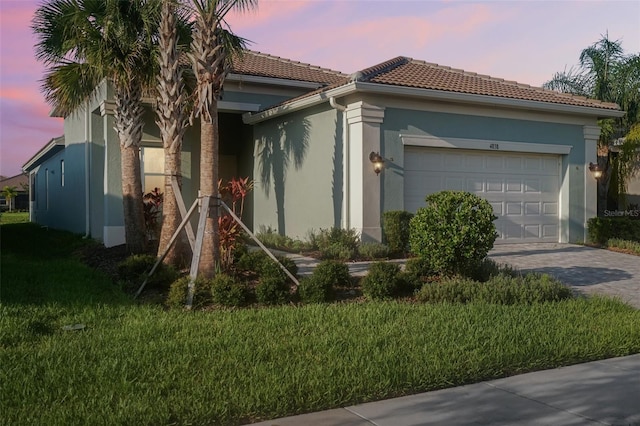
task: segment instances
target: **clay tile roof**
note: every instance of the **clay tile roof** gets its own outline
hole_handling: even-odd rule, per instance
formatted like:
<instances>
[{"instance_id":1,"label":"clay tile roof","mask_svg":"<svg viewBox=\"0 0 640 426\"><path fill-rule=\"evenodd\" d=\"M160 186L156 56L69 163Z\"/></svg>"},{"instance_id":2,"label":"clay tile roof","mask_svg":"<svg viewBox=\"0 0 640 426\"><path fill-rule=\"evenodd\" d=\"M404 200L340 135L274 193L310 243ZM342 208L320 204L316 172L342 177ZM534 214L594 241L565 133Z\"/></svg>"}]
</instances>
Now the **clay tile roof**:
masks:
<instances>
[{"instance_id":1,"label":"clay tile roof","mask_svg":"<svg viewBox=\"0 0 640 426\"><path fill-rule=\"evenodd\" d=\"M319 83L324 85L345 82L347 77L345 74L333 70L270 55L254 51L248 50L239 58L234 59L232 72L238 74L285 79Z\"/></svg>"},{"instance_id":2,"label":"clay tile roof","mask_svg":"<svg viewBox=\"0 0 640 426\"><path fill-rule=\"evenodd\" d=\"M359 72L359 80L374 83L470 94L491 96L529 101L535 101L615 110L619 110L618 105L573 95L560 93L553 91L479 74L404 57L399 57Z\"/></svg>"}]
</instances>

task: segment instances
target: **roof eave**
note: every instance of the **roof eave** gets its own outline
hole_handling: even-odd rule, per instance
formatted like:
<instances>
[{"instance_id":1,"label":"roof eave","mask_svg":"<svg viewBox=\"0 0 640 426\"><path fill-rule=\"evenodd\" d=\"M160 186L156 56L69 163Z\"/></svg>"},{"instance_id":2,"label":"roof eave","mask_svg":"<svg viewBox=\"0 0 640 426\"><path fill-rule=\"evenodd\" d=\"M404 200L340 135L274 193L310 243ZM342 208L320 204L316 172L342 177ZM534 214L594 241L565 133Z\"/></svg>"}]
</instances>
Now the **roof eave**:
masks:
<instances>
[{"instance_id":1,"label":"roof eave","mask_svg":"<svg viewBox=\"0 0 640 426\"><path fill-rule=\"evenodd\" d=\"M272 77L268 77L236 73L230 73L225 80L235 82L254 83L258 84L271 85L310 89L316 89L322 86L323 84L317 82L287 79Z\"/></svg>"},{"instance_id":2,"label":"roof eave","mask_svg":"<svg viewBox=\"0 0 640 426\"><path fill-rule=\"evenodd\" d=\"M53 138L41 149L22 166L23 173L26 173L30 171L47 158L49 154L53 154L63 149L65 145L64 136L58 136L60 137Z\"/></svg>"},{"instance_id":3,"label":"roof eave","mask_svg":"<svg viewBox=\"0 0 640 426\"><path fill-rule=\"evenodd\" d=\"M328 101L332 97L338 97L357 92L411 97L477 104L488 106L507 107L540 111L591 116L600 118L609 117L624 117L625 111L593 107L588 107L547 102L516 99L495 96L481 95L411 87L364 82L351 82L341 86L315 94L256 113L243 115L243 121L247 124L255 124L278 116L296 111Z\"/></svg>"},{"instance_id":4,"label":"roof eave","mask_svg":"<svg viewBox=\"0 0 640 426\"><path fill-rule=\"evenodd\" d=\"M620 117L624 116L625 112L620 110L614 110L605 108L591 107L518 99L486 95L481 95L447 91L429 89L425 89L375 83L357 82L357 90L361 92L381 94L387 94L434 99L438 100L480 104L491 106L510 107L549 112L554 112L572 114L587 115L599 117Z\"/></svg>"},{"instance_id":5,"label":"roof eave","mask_svg":"<svg viewBox=\"0 0 640 426\"><path fill-rule=\"evenodd\" d=\"M282 115L297 111L326 102L332 97L340 97L356 92L356 82L350 82L350 83L302 98L294 101L279 105L257 113L247 113L243 114L243 123L252 125Z\"/></svg>"}]
</instances>

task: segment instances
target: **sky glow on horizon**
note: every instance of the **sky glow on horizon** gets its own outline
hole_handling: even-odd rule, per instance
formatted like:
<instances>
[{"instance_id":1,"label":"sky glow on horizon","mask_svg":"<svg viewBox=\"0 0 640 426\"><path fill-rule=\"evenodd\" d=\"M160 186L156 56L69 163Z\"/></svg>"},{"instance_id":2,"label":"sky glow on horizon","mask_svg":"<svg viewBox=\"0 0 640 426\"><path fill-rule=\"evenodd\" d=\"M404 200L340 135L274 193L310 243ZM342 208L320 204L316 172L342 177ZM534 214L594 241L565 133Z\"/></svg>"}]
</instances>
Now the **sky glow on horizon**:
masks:
<instances>
[{"instance_id":1,"label":"sky glow on horizon","mask_svg":"<svg viewBox=\"0 0 640 426\"><path fill-rule=\"evenodd\" d=\"M580 51L598 40L607 32L611 40L621 40L626 54L640 52L640 1L456 1L300 0L261 0L257 11L229 16L228 22L235 33L251 41L250 49L343 72L349 74L400 55L537 86L550 79L554 73L577 65ZM51 139L64 133L62 119L49 117L50 108L39 89L45 68L34 59L33 46L36 40L30 29L31 18L40 0L0 0L0 175L11 176L21 173L21 166Z\"/></svg>"}]
</instances>

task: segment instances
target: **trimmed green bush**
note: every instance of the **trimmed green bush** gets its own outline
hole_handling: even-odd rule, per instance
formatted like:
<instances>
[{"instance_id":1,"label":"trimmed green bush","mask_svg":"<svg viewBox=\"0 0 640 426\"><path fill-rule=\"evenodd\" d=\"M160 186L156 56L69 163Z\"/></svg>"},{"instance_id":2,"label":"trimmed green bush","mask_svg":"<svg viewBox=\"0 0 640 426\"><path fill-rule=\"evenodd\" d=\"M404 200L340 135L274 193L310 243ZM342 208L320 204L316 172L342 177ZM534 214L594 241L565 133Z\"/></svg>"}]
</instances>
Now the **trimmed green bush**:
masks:
<instances>
[{"instance_id":1,"label":"trimmed green bush","mask_svg":"<svg viewBox=\"0 0 640 426\"><path fill-rule=\"evenodd\" d=\"M256 250L254 251L250 251L242 255L236 264L236 268L241 271L253 272L261 276L264 268L272 264L279 268L272 259L262 250ZM293 275L297 275L298 267L292 259L285 256L276 256L280 263Z\"/></svg>"},{"instance_id":2,"label":"trimmed green bush","mask_svg":"<svg viewBox=\"0 0 640 426\"><path fill-rule=\"evenodd\" d=\"M327 229L320 229L319 233L313 236L311 239L320 252L324 259L350 260L355 259L360 241L360 237L358 233L355 229L343 229L334 227Z\"/></svg>"},{"instance_id":3,"label":"trimmed green bush","mask_svg":"<svg viewBox=\"0 0 640 426\"><path fill-rule=\"evenodd\" d=\"M419 209L410 222L410 245L413 253L426 260L435 271L445 275L464 274L477 268L492 247L497 236L494 221L496 217L489 202L472 193L457 191L443 191L426 196L427 206Z\"/></svg>"},{"instance_id":4,"label":"trimmed green bush","mask_svg":"<svg viewBox=\"0 0 640 426\"><path fill-rule=\"evenodd\" d=\"M608 218L596 217L588 220L588 233L590 241L597 244L605 245L609 239L617 239L640 242L640 220L634 220L627 217L619 218Z\"/></svg>"},{"instance_id":5,"label":"trimmed green bush","mask_svg":"<svg viewBox=\"0 0 640 426\"><path fill-rule=\"evenodd\" d=\"M118 264L117 269L118 279L124 285L125 289L132 289L136 288L142 284L153 267L157 260L156 256L146 255L133 255ZM178 272L171 266L161 263L156 269L154 273L147 281L147 288L157 287L161 288L165 288L178 278Z\"/></svg>"},{"instance_id":6,"label":"trimmed green bush","mask_svg":"<svg viewBox=\"0 0 640 426\"><path fill-rule=\"evenodd\" d=\"M213 303L229 307L239 307L245 305L247 301L247 289L245 285L232 276L227 274L217 274L211 282L211 291Z\"/></svg>"},{"instance_id":7,"label":"trimmed green bush","mask_svg":"<svg viewBox=\"0 0 640 426\"><path fill-rule=\"evenodd\" d=\"M381 259L388 258L390 254L390 250L388 246L384 244L376 242L367 242L359 244L358 251L361 257L368 259Z\"/></svg>"},{"instance_id":8,"label":"trimmed green bush","mask_svg":"<svg viewBox=\"0 0 640 426\"><path fill-rule=\"evenodd\" d=\"M177 309L184 308L187 300L188 288L190 277L186 276L174 281L171 285L165 303L169 308ZM211 281L200 277L195 279L195 292L192 307L196 309L199 309L211 303Z\"/></svg>"},{"instance_id":9,"label":"trimmed green bush","mask_svg":"<svg viewBox=\"0 0 640 426\"><path fill-rule=\"evenodd\" d=\"M266 305L274 305L287 303L290 298L290 286L288 282L288 278L284 272L280 269L278 265L271 261L263 265L260 272L260 280L255 289L257 301Z\"/></svg>"},{"instance_id":10,"label":"trimmed green bush","mask_svg":"<svg viewBox=\"0 0 640 426\"><path fill-rule=\"evenodd\" d=\"M298 293L302 302L307 303L322 303L332 301L335 297L335 293L334 288L331 282L316 274L312 274L312 275L301 280L298 289Z\"/></svg>"},{"instance_id":11,"label":"trimmed green bush","mask_svg":"<svg viewBox=\"0 0 640 426\"><path fill-rule=\"evenodd\" d=\"M405 211L388 211L383 213L383 228L384 240L393 254L400 255L406 254L409 250L410 226L410 221L413 216L412 213Z\"/></svg>"},{"instance_id":12,"label":"trimmed green bush","mask_svg":"<svg viewBox=\"0 0 640 426\"><path fill-rule=\"evenodd\" d=\"M417 295L417 301L432 303L461 303L480 302L505 305L541 303L546 302L555 302L573 297L570 289L549 275L530 273L531 274L513 276L506 274L500 274L491 278L487 282L483 283L462 277L456 277L446 278L441 281L424 285Z\"/></svg>"},{"instance_id":13,"label":"trimmed green bush","mask_svg":"<svg viewBox=\"0 0 640 426\"><path fill-rule=\"evenodd\" d=\"M418 278L426 277L436 275L436 273L431 266L428 259L419 257L408 259L405 266L405 273L414 276Z\"/></svg>"},{"instance_id":14,"label":"trimmed green bush","mask_svg":"<svg viewBox=\"0 0 640 426\"><path fill-rule=\"evenodd\" d=\"M501 265L497 263L491 259L485 257L481 262L476 269L468 271L465 275L477 281L485 282L492 278L501 274L514 277L519 274L510 267L511 266L505 265Z\"/></svg>"},{"instance_id":15,"label":"trimmed green bush","mask_svg":"<svg viewBox=\"0 0 640 426\"><path fill-rule=\"evenodd\" d=\"M334 260L324 260L319 263L313 271L313 275L332 286L337 287L352 287L352 282L348 266L342 262Z\"/></svg>"},{"instance_id":16,"label":"trimmed green bush","mask_svg":"<svg viewBox=\"0 0 640 426\"><path fill-rule=\"evenodd\" d=\"M402 287L402 283L399 276L400 268L397 264L386 262L377 262L372 264L367 275L362 280L362 290L364 295L368 298L374 300L382 300L391 298L398 294Z\"/></svg>"}]
</instances>

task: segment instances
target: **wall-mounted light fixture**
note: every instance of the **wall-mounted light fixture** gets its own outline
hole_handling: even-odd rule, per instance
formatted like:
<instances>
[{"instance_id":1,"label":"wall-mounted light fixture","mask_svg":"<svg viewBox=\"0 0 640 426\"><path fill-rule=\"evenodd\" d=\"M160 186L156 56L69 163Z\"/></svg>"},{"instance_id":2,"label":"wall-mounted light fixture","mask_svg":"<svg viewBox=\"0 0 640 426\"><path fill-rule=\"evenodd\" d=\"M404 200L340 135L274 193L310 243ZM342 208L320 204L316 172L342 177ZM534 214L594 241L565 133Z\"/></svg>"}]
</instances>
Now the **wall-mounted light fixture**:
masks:
<instances>
[{"instance_id":1,"label":"wall-mounted light fixture","mask_svg":"<svg viewBox=\"0 0 640 426\"><path fill-rule=\"evenodd\" d=\"M384 166L384 160L380 154L372 151L370 154L369 158L373 165L374 170L377 176L378 175L379 175L382 170Z\"/></svg>"},{"instance_id":2,"label":"wall-mounted light fixture","mask_svg":"<svg viewBox=\"0 0 640 426\"><path fill-rule=\"evenodd\" d=\"M589 169L592 173L595 179L600 179L598 178L602 177L603 171L601 167L597 164L590 162L589 167Z\"/></svg>"}]
</instances>

